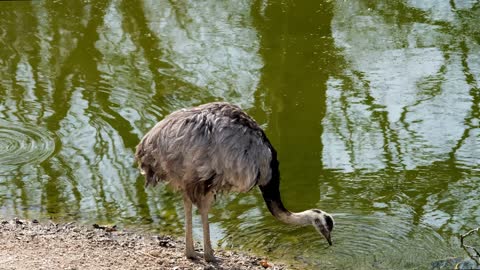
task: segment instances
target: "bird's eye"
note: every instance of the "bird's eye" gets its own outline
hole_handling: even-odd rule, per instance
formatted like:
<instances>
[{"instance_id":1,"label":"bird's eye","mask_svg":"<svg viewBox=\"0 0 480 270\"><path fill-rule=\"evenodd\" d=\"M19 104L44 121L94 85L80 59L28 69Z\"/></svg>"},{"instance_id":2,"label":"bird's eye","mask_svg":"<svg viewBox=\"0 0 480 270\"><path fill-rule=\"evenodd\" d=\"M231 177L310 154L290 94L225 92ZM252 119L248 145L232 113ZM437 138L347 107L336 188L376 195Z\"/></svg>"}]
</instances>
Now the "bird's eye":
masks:
<instances>
[{"instance_id":1,"label":"bird's eye","mask_svg":"<svg viewBox=\"0 0 480 270\"><path fill-rule=\"evenodd\" d=\"M316 218L317 219L314 219L315 224L320 225L321 223L320 219Z\"/></svg>"}]
</instances>

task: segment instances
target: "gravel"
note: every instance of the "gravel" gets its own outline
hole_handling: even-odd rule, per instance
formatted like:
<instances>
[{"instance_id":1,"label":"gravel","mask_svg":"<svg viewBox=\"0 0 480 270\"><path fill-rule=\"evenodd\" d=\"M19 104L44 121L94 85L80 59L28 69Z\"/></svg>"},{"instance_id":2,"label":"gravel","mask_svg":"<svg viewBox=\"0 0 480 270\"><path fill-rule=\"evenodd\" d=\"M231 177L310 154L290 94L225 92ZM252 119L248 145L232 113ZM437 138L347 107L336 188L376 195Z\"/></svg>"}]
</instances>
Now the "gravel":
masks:
<instances>
[{"instance_id":1,"label":"gravel","mask_svg":"<svg viewBox=\"0 0 480 270\"><path fill-rule=\"evenodd\" d=\"M118 229L114 226L103 226L95 224L91 226L84 226L73 223L57 224L50 222L28 221L15 219L0 221L0 269L144 269L242 269L287 269L285 265L276 264L264 259L234 251L216 250L217 263L207 263L201 257L192 261L184 257L184 242L171 236L160 236L135 233Z\"/></svg>"}]
</instances>

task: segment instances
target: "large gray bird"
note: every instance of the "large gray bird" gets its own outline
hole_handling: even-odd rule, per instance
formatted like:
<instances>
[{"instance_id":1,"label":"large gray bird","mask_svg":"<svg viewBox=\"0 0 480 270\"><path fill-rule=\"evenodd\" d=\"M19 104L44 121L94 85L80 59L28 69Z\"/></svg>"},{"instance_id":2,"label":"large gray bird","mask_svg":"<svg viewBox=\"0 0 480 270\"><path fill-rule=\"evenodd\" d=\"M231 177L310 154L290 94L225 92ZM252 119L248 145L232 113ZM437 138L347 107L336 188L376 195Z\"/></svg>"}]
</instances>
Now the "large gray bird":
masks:
<instances>
[{"instance_id":1,"label":"large gray bird","mask_svg":"<svg viewBox=\"0 0 480 270\"><path fill-rule=\"evenodd\" d=\"M273 216L284 223L299 225L313 225L326 239L331 246L331 235L334 225L333 217L322 210L314 209L296 213L288 211L282 203L279 190L280 181L279 166L276 152L263 131L253 119L238 107L224 102L215 102L173 112L158 123L146 134L136 148L136 159L142 172L146 178L146 185L155 185L161 181L167 182L177 190L182 191L185 211L186 255L190 259L196 257L192 236L192 204L196 205L200 211L203 227L204 255L205 261L214 261L209 232L208 214L216 193L235 191L236 192L249 192L255 185L259 186L266 204Z\"/></svg>"}]
</instances>

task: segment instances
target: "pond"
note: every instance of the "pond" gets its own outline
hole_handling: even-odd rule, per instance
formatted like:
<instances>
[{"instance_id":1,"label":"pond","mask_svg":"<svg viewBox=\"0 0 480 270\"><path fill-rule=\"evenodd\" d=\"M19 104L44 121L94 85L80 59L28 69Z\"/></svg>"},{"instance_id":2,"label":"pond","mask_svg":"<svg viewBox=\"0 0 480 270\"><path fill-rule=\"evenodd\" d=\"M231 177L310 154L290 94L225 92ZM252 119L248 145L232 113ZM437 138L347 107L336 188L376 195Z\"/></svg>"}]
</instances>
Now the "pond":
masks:
<instances>
[{"instance_id":1,"label":"pond","mask_svg":"<svg viewBox=\"0 0 480 270\"><path fill-rule=\"evenodd\" d=\"M0 213L1 217L50 218L83 222L102 222L161 233L183 234L183 205L179 195L164 187L144 189L144 181L133 161L134 150L141 137L158 121L174 110L213 101L227 101L240 105L259 122L279 153L282 197L287 208L294 212L317 207L335 215L336 225L331 248L313 228L290 227L275 220L268 211L258 190L245 194L227 194L218 199L210 215L213 247L235 248L293 262L301 268L355 269L432 269L432 262L465 255L459 246L458 235L480 225L480 27L480 2L475 0L429 1L404 0L382 1L270 1L266 0L218 1L4 1L0 2ZM201 226L198 214L194 216L195 238L201 241Z\"/></svg>"}]
</instances>

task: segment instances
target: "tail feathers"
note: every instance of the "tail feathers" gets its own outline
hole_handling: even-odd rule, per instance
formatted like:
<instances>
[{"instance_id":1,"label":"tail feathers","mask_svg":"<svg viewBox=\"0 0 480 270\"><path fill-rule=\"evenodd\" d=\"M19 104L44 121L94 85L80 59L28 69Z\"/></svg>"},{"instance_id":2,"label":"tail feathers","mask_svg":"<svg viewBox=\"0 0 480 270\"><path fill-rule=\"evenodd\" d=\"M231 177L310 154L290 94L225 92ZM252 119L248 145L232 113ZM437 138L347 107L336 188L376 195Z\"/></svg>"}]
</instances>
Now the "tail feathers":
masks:
<instances>
[{"instance_id":1,"label":"tail feathers","mask_svg":"<svg viewBox=\"0 0 480 270\"><path fill-rule=\"evenodd\" d=\"M165 178L165 175L162 173L158 173L162 170L158 170L155 165L156 161L154 157L146 151L145 146L145 140L141 140L143 141L137 146L135 156L135 161L137 162L142 174L145 176L145 186L150 186L148 185L154 186L158 184L158 182Z\"/></svg>"}]
</instances>

